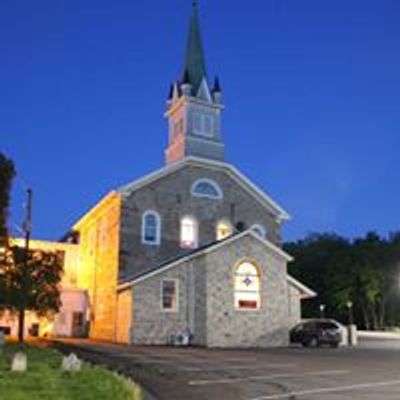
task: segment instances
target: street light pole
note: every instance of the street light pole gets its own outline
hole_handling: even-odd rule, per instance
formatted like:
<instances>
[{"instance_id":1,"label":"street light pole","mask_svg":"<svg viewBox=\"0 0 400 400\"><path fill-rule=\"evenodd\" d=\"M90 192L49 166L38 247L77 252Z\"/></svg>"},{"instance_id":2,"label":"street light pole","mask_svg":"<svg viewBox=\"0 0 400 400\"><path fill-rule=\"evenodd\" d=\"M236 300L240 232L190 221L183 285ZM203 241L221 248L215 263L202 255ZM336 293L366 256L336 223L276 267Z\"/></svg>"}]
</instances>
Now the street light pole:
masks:
<instances>
[{"instance_id":1,"label":"street light pole","mask_svg":"<svg viewBox=\"0 0 400 400\"><path fill-rule=\"evenodd\" d=\"M24 262L24 270L22 282L22 291L24 291L26 285L28 266L29 254L29 250L30 240L32 228L32 204L33 192L31 188L28 188L26 192L27 194L26 213L24 222L23 227L25 234ZM19 323L18 338L19 342L24 342L25 318L25 304L21 304L19 311ZM25 293L22 293L22 300ZM24 303L24 300L21 302Z\"/></svg>"},{"instance_id":2,"label":"street light pole","mask_svg":"<svg viewBox=\"0 0 400 400\"><path fill-rule=\"evenodd\" d=\"M348 309L348 323L350 326L354 324L353 309L353 305L352 301L348 301L346 304Z\"/></svg>"},{"instance_id":3,"label":"street light pole","mask_svg":"<svg viewBox=\"0 0 400 400\"><path fill-rule=\"evenodd\" d=\"M320 304L320 317L321 319L325 318L325 311L326 305L324 304Z\"/></svg>"}]
</instances>

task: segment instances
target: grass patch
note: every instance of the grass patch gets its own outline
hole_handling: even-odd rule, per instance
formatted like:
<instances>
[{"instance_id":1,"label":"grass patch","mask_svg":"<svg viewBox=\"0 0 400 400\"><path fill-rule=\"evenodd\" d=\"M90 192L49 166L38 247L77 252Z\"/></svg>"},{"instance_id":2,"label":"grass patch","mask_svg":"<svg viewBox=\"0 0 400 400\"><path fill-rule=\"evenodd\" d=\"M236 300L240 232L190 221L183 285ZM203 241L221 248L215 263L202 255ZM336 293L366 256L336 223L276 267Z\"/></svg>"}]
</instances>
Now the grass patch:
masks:
<instances>
[{"instance_id":1,"label":"grass patch","mask_svg":"<svg viewBox=\"0 0 400 400\"><path fill-rule=\"evenodd\" d=\"M66 372L61 370L62 355L54 349L44 349L27 345L7 344L0 356L0 399L25 400L120 400L142 400L140 389L133 390L127 381L102 368L91 366L85 364L80 372ZM16 351L22 351L27 354L28 362L28 371L23 373L11 372L10 368L12 356Z\"/></svg>"}]
</instances>

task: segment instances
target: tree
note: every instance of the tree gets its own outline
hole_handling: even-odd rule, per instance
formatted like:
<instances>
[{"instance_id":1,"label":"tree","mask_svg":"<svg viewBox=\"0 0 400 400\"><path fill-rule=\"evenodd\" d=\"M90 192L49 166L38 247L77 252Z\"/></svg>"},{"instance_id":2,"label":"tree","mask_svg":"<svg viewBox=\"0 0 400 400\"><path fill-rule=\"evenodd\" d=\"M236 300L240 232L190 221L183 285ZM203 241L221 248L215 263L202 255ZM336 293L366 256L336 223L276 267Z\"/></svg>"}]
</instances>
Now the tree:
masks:
<instances>
[{"instance_id":1,"label":"tree","mask_svg":"<svg viewBox=\"0 0 400 400\"><path fill-rule=\"evenodd\" d=\"M351 241L334 234L313 234L303 240L285 244L285 250L294 256L295 260L289 267L289 272L319 293L317 298L305 305L304 310L305 317L318 317L318 305L322 303L326 305L328 315L343 322L348 322L351 313L358 325L367 329L382 329L390 325L400 324L400 233L391 234L388 238L383 238L371 231L361 238L357 238ZM352 303L352 310L348 308Z\"/></svg>"},{"instance_id":2,"label":"tree","mask_svg":"<svg viewBox=\"0 0 400 400\"><path fill-rule=\"evenodd\" d=\"M8 234L7 233L7 225L8 209L10 201L10 192L12 181L15 175L15 170L13 162L0 152L0 248L5 246L7 241Z\"/></svg>"},{"instance_id":3,"label":"tree","mask_svg":"<svg viewBox=\"0 0 400 400\"><path fill-rule=\"evenodd\" d=\"M13 246L2 255L2 262L0 262L0 279L3 292L1 295L1 308L18 314L19 322L18 331L19 341L23 342L24 338L25 318L26 311L30 311L34 312L39 316L48 316L59 311L61 305L60 298L60 285L63 268L62 252L48 252L32 250L28 252L26 261L26 254L25 249L19 247Z\"/></svg>"}]
</instances>

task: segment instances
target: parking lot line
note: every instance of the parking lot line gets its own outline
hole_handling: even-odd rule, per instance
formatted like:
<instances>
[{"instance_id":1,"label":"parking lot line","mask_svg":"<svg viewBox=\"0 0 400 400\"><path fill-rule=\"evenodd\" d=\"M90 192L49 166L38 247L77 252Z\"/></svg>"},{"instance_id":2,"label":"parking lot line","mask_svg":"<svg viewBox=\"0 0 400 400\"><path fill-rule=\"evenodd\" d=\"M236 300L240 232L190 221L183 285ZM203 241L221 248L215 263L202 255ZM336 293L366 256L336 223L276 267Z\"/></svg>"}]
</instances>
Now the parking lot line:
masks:
<instances>
[{"instance_id":1,"label":"parking lot line","mask_svg":"<svg viewBox=\"0 0 400 400\"><path fill-rule=\"evenodd\" d=\"M247 400L270 400L289 399L295 397L316 394L323 394L336 393L338 392L353 391L381 387L396 386L400 385L400 380L395 380L391 381L385 381L370 383L364 383L345 386L340 386L329 388L320 388L298 391L289 392L280 394L270 395L253 398Z\"/></svg>"},{"instance_id":2,"label":"parking lot line","mask_svg":"<svg viewBox=\"0 0 400 400\"><path fill-rule=\"evenodd\" d=\"M233 366L228 366L216 368L207 368L207 366L203 367L181 367L180 369L185 371L192 372L215 372L229 370L250 370L254 369L273 368L289 368L296 367L298 364L290 363L283 364L269 364L253 365L243 366L245 365L237 366L239 365Z\"/></svg>"},{"instance_id":3,"label":"parking lot line","mask_svg":"<svg viewBox=\"0 0 400 400\"><path fill-rule=\"evenodd\" d=\"M238 378L215 379L213 380L195 380L189 381L189 385L196 386L204 385L221 384L228 384L240 382L244 382L258 380L268 380L280 378L293 378L314 376L335 375L347 374L351 371L347 370L330 370L326 371L315 371L306 373L298 374L274 374L263 376L257 376ZM251 400L256 400L255 398Z\"/></svg>"}]
</instances>

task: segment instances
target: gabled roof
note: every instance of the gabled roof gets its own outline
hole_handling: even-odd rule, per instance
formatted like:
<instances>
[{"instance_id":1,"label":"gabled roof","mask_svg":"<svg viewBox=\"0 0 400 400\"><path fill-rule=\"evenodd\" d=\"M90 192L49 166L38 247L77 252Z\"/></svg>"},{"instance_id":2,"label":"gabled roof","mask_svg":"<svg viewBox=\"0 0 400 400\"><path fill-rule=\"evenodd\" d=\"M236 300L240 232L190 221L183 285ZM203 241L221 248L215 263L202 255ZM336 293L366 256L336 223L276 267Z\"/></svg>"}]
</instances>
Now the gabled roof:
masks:
<instances>
[{"instance_id":1,"label":"gabled roof","mask_svg":"<svg viewBox=\"0 0 400 400\"><path fill-rule=\"evenodd\" d=\"M251 230L246 230L246 231L233 235L223 240L214 242L192 251L160 265L148 271L132 276L127 280L118 286L119 291L129 288L142 281L164 272L180 265L184 262L191 260L203 254L206 254L216 250L226 245L236 241L246 236L254 238L265 246L277 256L282 258L289 262L293 260L291 256L269 241L261 238Z\"/></svg>"},{"instance_id":2,"label":"gabled roof","mask_svg":"<svg viewBox=\"0 0 400 400\"><path fill-rule=\"evenodd\" d=\"M290 219L290 215L264 192L254 184L244 175L240 171L230 164L223 162L195 157L188 157L175 163L170 164L154 172L117 189L117 192L123 195L127 195L147 185L173 173L189 165L209 168L225 172L230 176L249 193L265 207L268 209L282 221Z\"/></svg>"},{"instance_id":3,"label":"gabled roof","mask_svg":"<svg viewBox=\"0 0 400 400\"><path fill-rule=\"evenodd\" d=\"M317 296L317 293L305 285L300 282L290 275L287 275L287 279L289 284L295 288L300 292L300 297L304 299L307 298L312 298Z\"/></svg>"}]
</instances>

